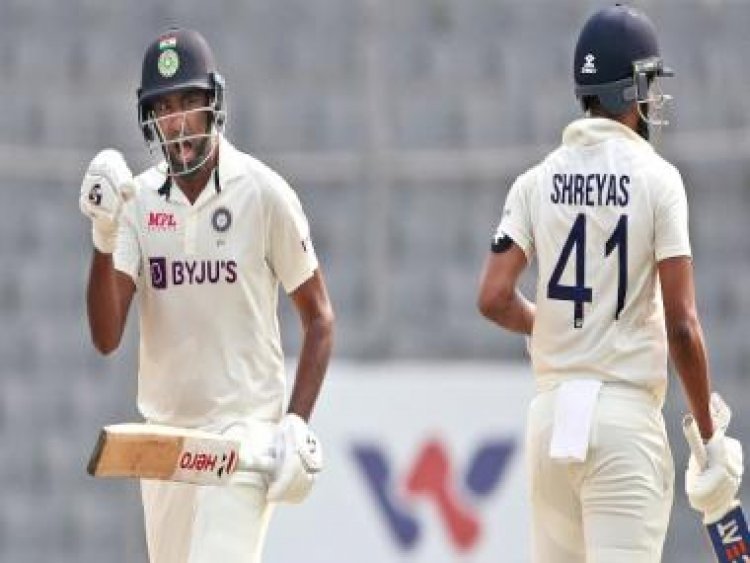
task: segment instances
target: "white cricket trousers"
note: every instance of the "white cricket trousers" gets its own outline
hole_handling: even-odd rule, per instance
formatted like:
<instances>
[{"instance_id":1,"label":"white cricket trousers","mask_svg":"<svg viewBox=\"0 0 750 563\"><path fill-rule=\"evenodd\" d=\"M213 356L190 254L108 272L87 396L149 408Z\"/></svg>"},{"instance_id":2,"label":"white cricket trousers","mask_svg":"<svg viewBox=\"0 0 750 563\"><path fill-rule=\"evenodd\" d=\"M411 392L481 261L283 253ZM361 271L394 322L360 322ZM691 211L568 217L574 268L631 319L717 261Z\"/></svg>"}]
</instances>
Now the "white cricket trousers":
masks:
<instances>
[{"instance_id":1,"label":"white cricket trousers","mask_svg":"<svg viewBox=\"0 0 750 563\"><path fill-rule=\"evenodd\" d=\"M526 458L532 509L532 563L660 563L673 498L674 468L659 401L649 392L624 384L603 383L594 412L588 452L585 462L562 461L550 458L549 449L554 417L556 389L539 392L530 404L526 438Z\"/></svg>"},{"instance_id":2,"label":"white cricket trousers","mask_svg":"<svg viewBox=\"0 0 750 563\"><path fill-rule=\"evenodd\" d=\"M225 486L198 486L184 483L142 480L141 489L148 550L150 563L261 563L263 546L273 506L265 500L267 488L265 478L256 474L249 474L246 484ZM264 451L273 441L276 424L251 420L239 420L224 428L205 428L255 446L259 452Z\"/></svg>"},{"instance_id":3,"label":"white cricket trousers","mask_svg":"<svg viewBox=\"0 0 750 563\"><path fill-rule=\"evenodd\" d=\"M150 563L260 563L264 541L272 509L265 499L266 488L252 485L212 486L196 486L191 484L142 480L141 485L147 543Z\"/></svg>"}]
</instances>

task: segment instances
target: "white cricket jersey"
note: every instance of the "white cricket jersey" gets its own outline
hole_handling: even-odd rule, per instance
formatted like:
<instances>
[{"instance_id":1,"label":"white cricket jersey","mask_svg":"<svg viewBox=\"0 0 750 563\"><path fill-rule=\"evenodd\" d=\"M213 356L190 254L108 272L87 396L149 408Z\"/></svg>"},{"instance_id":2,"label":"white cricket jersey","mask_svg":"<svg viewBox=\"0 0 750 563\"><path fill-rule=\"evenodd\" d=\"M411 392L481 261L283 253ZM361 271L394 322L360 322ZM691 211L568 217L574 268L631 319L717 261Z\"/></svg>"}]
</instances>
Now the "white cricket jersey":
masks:
<instances>
[{"instance_id":1,"label":"white cricket jersey","mask_svg":"<svg viewBox=\"0 0 750 563\"><path fill-rule=\"evenodd\" d=\"M217 170L192 206L175 182L166 182L164 162L136 177L137 193L124 212L114 256L115 268L130 275L136 283L140 318L140 344L138 386L138 408L148 421L191 427L219 427L239 418L275 421L281 417L285 393L285 375L277 315L278 283L289 293L313 275L318 264L309 233L309 226L296 194L280 176L259 161L239 151L221 137Z\"/></svg>"},{"instance_id":2,"label":"white cricket jersey","mask_svg":"<svg viewBox=\"0 0 750 563\"><path fill-rule=\"evenodd\" d=\"M542 386L571 378L596 378L606 381L625 381L647 388L662 398L666 387L667 365L667 341L657 266L659 260L677 256L690 256L687 201L681 177L677 169L659 156L635 131L615 121L602 118L586 118L572 122L564 131L562 145L536 166L520 176L510 189L495 239L508 235L530 258L536 254L538 264L537 307L531 342L531 353L535 377Z\"/></svg>"}]
</instances>

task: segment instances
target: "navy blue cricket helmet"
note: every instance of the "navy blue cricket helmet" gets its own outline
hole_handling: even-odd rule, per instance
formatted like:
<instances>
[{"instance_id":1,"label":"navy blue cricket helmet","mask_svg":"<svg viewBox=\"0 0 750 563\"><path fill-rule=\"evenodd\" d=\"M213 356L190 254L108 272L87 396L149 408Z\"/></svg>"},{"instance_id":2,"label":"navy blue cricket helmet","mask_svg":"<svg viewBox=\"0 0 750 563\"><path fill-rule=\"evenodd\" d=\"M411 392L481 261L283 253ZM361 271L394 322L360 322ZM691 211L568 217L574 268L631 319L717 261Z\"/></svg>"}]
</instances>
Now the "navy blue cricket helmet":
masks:
<instances>
[{"instance_id":1,"label":"navy blue cricket helmet","mask_svg":"<svg viewBox=\"0 0 750 563\"><path fill-rule=\"evenodd\" d=\"M201 34L194 30L174 28L161 35L150 44L143 58L141 84L137 91L139 119L143 134L147 141L154 141L155 135L152 127L151 104L160 96L179 91L196 88L209 92L214 113L215 125L220 129L224 124L225 117L224 96L225 84L222 76L217 72L213 54L206 40Z\"/></svg>"},{"instance_id":2,"label":"navy blue cricket helmet","mask_svg":"<svg viewBox=\"0 0 750 563\"><path fill-rule=\"evenodd\" d=\"M663 65L654 25L645 14L632 7L617 4L597 11L588 19L580 33L575 50L573 71L576 97L585 105L585 98L595 98L604 109L614 115L622 115L635 102L639 104L653 102L662 103L667 97L659 96L657 100L649 96L649 88L655 77L672 76L673 72Z\"/></svg>"},{"instance_id":3,"label":"navy blue cricket helmet","mask_svg":"<svg viewBox=\"0 0 750 563\"><path fill-rule=\"evenodd\" d=\"M205 38L195 30L174 28L169 30L154 40L148 47L143 58L141 82L137 92L139 122L143 136L152 152L158 144L168 163L168 175L173 176L191 174L208 162L216 148L219 135L223 132L226 120L225 95L225 85L223 77L217 72L213 54ZM208 106L179 112L185 125L188 113L196 111L209 113L208 130L199 133L183 134L168 140L162 129L161 119L153 112L154 104L161 96L194 89L202 90L208 93ZM200 156L188 164L175 162L168 149L169 145L181 145L194 142L202 147Z\"/></svg>"}]
</instances>

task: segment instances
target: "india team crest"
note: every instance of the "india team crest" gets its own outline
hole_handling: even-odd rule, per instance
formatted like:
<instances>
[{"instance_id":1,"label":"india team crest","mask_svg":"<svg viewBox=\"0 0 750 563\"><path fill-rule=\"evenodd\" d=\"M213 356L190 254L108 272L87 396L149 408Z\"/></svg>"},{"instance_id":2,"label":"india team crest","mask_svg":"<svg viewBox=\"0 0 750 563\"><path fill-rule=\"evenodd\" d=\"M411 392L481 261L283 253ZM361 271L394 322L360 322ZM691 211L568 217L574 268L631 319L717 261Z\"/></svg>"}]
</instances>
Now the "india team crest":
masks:
<instances>
[{"instance_id":1,"label":"india team crest","mask_svg":"<svg viewBox=\"0 0 750 563\"><path fill-rule=\"evenodd\" d=\"M179 58L178 53L173 49L169 48L164 50L163 50L158 59L157 64L158 70L161 76L165 78L170 78L175 75L179 67Z\"/></svg>"},{"instance_id":2,"label":"india team crest","mask_svg":"<svg viewBox=\"0 0 750 563\"><path fill-rule=\"evenodd\" d=\"M229 229L232 223L232 216L230 211L225 207L220 207L214 211L211 221L214 230L219 233L224 233Z\"/></svg>"}]
</instances>

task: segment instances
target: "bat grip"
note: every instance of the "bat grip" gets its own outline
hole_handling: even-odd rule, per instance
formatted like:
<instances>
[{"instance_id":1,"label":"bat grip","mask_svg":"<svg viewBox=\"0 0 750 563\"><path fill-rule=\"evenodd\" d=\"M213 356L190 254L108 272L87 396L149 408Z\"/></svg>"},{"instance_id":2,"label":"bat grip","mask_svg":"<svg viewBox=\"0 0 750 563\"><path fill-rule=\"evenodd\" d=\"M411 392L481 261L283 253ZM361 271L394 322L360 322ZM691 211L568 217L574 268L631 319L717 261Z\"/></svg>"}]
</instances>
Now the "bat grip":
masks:
<instances>
[{"instance_id":1,"label":"bat grip","mask_svg":"<svg viewBox=\"0 0 750 563\"><path fill-rule=\"evenodd\" d=\"M691 414L686 414L683 418L682 425L684 434L690 449L702 471L707 466L707 456L705 446L694 418Z\"/></svg>"}]
</instances>

